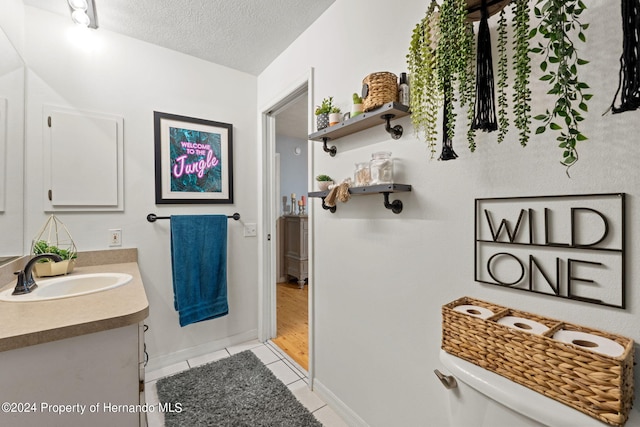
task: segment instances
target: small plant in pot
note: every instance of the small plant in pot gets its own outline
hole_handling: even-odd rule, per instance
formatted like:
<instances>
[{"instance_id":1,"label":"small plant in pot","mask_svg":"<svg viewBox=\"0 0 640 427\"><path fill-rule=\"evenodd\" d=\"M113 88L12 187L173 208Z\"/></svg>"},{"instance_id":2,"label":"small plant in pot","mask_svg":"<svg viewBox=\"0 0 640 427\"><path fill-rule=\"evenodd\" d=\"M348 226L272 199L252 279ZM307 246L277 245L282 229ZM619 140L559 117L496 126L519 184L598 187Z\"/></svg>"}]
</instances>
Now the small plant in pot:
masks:
<instances>
[{"instance_id":1,"label":"small plant in pot","mask_svg":"<svg viewBox=\"0 0 640 427\"><path fill-rule=\"evenodd\" d=\"M351 113L350 117L354 117L358 115L363 113L363 101L361 97L356 93L353 93L352 98L353 101Z\"/></svg>"},{"instance_id":2,"label":"small plant in pot","mask_svg":"<svg viewBox=\"0 0 640 427\"><path fill-rule=\"evenodd\" d=\"M40 277L54 276L66 274L72 272L75 265L75 260L77 257L77 253L75 249L75 245L72 245L67 249L60 248L44 240L39 240L33 244L32 254L37 255L46 253L59 255L63 260L59 262L54 262L48 259L39 260L35 266L35 272Z\"/></svg>"},{"instance_id":3,"label":"small plant in pot","mask_svg":"<svg viewBox=\"0 0 640 427\"><path fill-rule=\"evenodd\" d=\"M328 190L328 187L334 183L333 179L329 176L325 174L321 174L316 177L316 181L318 182L318 186L320 190L320 191L324 191Z\"/></svg>"},{"instance_id":4,"label":"small plant in pot","mask_svg":"<svg viewBox=\"0 0 640 427\"><path fill-rule=\"evenodd\" d=\"M333 107L333 97L329 97L323 99L320 106L316 106L315 113L317 117L317 129L321 130L329 126L329 115Z\"/></svg>"},{"instance_id":5,"label":"small plant in pot","mask_svg":"<svg viewBox=\"0 0 640 427\"><path fill-rule=\"evenodd\" d=\"M329 118L329 126L333 126L341 122L341 110L338 106L333 106L330 111Z\"/></svg>"}]
</instances>

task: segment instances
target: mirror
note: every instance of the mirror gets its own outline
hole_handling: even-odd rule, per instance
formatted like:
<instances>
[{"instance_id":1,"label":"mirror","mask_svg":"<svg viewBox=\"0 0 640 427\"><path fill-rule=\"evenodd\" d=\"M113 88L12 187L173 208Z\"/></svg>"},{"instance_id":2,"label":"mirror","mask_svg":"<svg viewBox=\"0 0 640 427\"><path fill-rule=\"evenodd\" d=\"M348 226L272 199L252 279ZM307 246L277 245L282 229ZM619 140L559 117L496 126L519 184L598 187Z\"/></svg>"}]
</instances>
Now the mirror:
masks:
<instances>
[{"instance_id":1,"label":"mirror","mask_svg":"<svg viewBox=\"0 0 640 427\"><path fill-rule=\"evenodd\" d=\"M4 30L0 27L0 237L0 266L13 258L24 255L23 239L23 198L24 180L23 175L24 151L25 63Z\"/></svg>"}]
</instances>

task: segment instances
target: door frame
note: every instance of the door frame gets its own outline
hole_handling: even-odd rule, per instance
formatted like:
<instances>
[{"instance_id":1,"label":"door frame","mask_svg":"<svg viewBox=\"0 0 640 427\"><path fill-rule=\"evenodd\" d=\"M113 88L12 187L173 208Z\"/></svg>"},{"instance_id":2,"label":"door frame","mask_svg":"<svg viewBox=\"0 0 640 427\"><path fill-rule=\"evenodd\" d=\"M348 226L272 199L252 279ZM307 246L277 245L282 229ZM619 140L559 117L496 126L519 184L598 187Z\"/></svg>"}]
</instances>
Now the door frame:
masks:
<instances>
[{"instance_id":1,"label":"door frame","mask_svg":"<svg viewBox=\"0 0 640 427\"><path fill-rule=\"evenodd\" d=\"M265 232L259 234L259 292L258 337L260 341L264 342L276 336L277 327L276 316L276 233L276 220L279 207L279 197L276 197L275 168L275 117L277 113L306 92L307 96L307 124L308 134L312 133L313 125L313 67L309 72L295 80L260 112L261 137L259 174L262 178L259 199L261 210L259 228ZM308 271L309 301L308 311L309 359L308 373L309 387L313 389L314 367L314 289L313 285L314 269L313 233L314 223L311 211L313 204L309 199ZM313 188L313 149L312 142L307 140L307 188Z\"/></svg>"}]
</instances>

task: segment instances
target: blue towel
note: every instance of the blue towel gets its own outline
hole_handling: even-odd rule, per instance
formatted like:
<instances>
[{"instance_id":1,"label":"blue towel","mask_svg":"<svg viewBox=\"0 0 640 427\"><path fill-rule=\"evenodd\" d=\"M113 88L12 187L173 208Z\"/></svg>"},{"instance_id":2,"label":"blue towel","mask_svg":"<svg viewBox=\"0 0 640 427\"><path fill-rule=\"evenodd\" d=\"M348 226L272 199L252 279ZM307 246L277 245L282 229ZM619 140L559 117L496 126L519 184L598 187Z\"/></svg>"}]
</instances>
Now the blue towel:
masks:
<instances>
[{"instance_id":1,"label":"blue towel","mask_svg":"<svg viewBox=\"0 0 640 427\"><path fill-rule=\"evenodd\" d=\"M174 301L174 307L179 314L180 326L228 315L226 266L227 256L227 226L228 220L226 215L180 215L171 217L171 246Z\"/></svg>"}]
</instances>

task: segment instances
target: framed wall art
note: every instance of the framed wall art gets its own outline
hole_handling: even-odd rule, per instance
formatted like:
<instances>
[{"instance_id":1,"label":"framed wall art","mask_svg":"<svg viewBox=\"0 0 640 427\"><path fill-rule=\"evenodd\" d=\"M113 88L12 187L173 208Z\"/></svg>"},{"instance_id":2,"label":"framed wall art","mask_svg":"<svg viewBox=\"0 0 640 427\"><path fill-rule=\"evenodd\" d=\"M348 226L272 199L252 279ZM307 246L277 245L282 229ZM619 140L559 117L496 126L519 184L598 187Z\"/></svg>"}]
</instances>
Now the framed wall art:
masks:
<instances>
[{"instance_id":1,"label":"framed wall art","mask_svg":"<svg viewBox=\"0 0 640 427\"><path fill-rule=\"evenodd\" d=\"M232 124L225 123L159 112L154 112L155 156L155 180L156 204L185 204L190 203L213 204L233 204L233 151Z\"/></svg>"}]
</instances>

